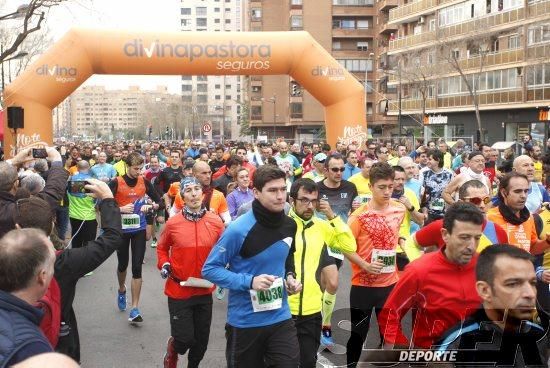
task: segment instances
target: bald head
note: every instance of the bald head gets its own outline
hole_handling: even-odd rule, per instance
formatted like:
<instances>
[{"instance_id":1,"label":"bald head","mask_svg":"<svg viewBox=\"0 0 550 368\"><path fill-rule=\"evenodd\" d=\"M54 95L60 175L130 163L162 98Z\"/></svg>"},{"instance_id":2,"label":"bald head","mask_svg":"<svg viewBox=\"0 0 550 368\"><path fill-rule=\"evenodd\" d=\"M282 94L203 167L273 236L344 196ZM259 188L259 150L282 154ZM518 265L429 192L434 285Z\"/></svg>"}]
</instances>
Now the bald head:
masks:
<instances>
[{"instance_id":1,"label":"bald head","mask_svg":"<svg viewBox=\"0 0 550 368\"><path fill-rule=\"evenodd\" d=\"M211 183L211 176L212 174L210 166L205 162L200 160L197 160L194 165L193 168L193 176L198 179L202 186L205 187L210 185Z\"/></svg>"},{"instance_id":2,"label":"bald head","mask_svg":"<svg viewBox=\"0 0 550 368\"><path fill-rule=\"evenodd\" d=\"M526 155L521 155L514 159L513 164L513 170L517 172L526 176L530 181L534 181L534 175L535 171L534 164L532 158Z\"/></svg>"}]
</instances>

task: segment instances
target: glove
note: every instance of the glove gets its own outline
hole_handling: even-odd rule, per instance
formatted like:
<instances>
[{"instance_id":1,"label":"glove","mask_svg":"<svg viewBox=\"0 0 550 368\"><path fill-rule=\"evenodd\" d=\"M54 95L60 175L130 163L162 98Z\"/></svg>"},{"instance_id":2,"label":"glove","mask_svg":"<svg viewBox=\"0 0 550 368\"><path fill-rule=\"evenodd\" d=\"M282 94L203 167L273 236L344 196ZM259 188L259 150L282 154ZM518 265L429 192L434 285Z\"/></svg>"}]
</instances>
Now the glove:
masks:
<instances>
[{"instance_id":1,"label":"glove","mask_svg":"<svg viewBox=\"0 0 550 368\"><path fill-rule=\"evenodd\" d=\"M167 279L171 272L171 268L169 263L165 263L162 267L162 268L160 272L162 279Z\"/></svg>"}]
</instances>

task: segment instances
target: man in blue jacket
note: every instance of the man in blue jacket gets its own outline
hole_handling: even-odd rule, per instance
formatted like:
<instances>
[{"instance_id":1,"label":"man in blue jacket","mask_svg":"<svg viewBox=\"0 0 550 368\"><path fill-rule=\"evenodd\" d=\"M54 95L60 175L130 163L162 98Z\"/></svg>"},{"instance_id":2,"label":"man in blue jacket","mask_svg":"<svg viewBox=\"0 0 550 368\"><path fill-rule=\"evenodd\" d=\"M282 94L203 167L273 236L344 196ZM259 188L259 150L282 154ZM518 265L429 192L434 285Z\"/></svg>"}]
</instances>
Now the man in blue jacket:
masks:
<instances>
[{"instance_id":1,"label":"man in blue jacket","mask_svg":"<svg viewBox=\"0 0 550 368\"><path fill-rule=\"evenodd\" d=\"M0 241L0 327L0 367L4 368L22 361L32 356L52 351L50 344L39 329L39 325L42 318L42 312L33 306L39 299L43 297L53 277L55 256L53 245L42 231L36 229L10 230Z\"/></svg>"},{"instance_id":2,"label":"man in blue jacket","mask_svg":"<svg viewBox=\"0 0 550 368\"><path fill-rule=\"evenodd\" d=\"M298 339L287 300L287 293L295 293L300 291L302 286L296 279L294 268L294 241L297 223L283 212L286 201L286 173L273 165L264 165L257 170L254 177L254 200L250 211L231 223L211 252L202 269L203 277L223 288L229 289L228 314L226 328L227 343L226 356L228 367L258 367L262 366L297 367L300 359Z\"/></svg>"}]
</instances>

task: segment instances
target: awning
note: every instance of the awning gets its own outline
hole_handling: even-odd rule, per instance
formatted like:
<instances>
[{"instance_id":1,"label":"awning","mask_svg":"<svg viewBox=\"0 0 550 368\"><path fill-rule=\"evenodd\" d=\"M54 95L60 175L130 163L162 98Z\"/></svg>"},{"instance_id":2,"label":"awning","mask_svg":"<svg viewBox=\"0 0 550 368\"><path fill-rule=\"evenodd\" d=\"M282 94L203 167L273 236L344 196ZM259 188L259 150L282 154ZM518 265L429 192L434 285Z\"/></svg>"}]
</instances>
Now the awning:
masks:
<instances>
[{"instance_id":1,"label":"awning","mask_svg":"<svg viewBox=\"0 0 550 368\"><path fill-rule=\"evenodd\" d=\"M520 142L514 141L502 141L494 143L491 147L494 149L501 150L505 150L512 147L517 144L518 145L521 147L523 146Z\"/></svg>"}]
</instances>

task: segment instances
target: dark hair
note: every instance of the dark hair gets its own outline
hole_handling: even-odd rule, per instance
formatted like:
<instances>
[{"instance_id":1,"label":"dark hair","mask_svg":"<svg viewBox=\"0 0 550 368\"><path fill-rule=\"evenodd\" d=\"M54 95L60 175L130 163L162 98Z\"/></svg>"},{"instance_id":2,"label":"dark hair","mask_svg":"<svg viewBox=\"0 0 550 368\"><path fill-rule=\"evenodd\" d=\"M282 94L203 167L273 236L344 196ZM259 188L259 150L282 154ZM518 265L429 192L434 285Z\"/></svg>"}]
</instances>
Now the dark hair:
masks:
<instances>
[{"instance_id":1,"label":"dark hair","mask_svg":"<svg viewBox=\"0 0 550 368\"><path fill-rule=\"evenodd\" d=\"M498 197L501 202L504 203L504 198L501 194L502 190L508 190L511 179L516 178L522 178L526 180L529 184L529 181L526 175L521 174L515 171L512 171L503 176L500 180L499 186L498 189Z\"/></svg>"},{"instance_id":2,"label":"dark hair","mask_svg":"<svg viewBox=\"0 0 550 368\"><path fill-rule=\"evenodd\" d=\"M487 143L481 143L477 146L479 147L479 151L483 151L483 147L487 146L488 147L492 149L492 147Z\"/></svg>"},{"instance_id":3,"label":"dark hair","mask_svg":"<svg viewBox=\"0 0 550 368\"><path fill-rule=\"evenodd\" d=\"M21 229L10 231L0 239L0 290L4 291L9 293L25 289L36 275L39 269L48 259L50 253L48 246L47 238L43 231L36 229Z\"/></svg>"},{"instance_id":4,"label":"dark hair","mask_svg":"<svg viewBox=\"0 0 550 368\"><path fill-rule=\"evenodd\" d=\"M49 203L42 199L37 197L31 197L27 198L22 198L17 200L16 205L16 209L14 217L14 222L22 228L34 228L42 230L45 234L49 236L52 230L52 226L55 216Z\"/></svg>"},{"instance_id":5,"label":"dark hair","mask_svg":"<svg viewBox=\"0 0 550 368\"><path fill-rule=\"evenodd\" d=\"M428 157L432 157L434 160L438 161L438 164L439 168L442 168L444 164L444 156L442 152L436 149L433 149L428 152Z\"/></svg>"},{"instance_id":6,"label":"dark hair","mask_svg":"<svg viewBox=\"0 0 550 368\"><path fill-rule=\"evenodd\" d=\"M468 160L472 160L475 156L482 156L484 157L481 151L473 151L468 154Z\"/></svg>"},{"instance_id":7,"label":"dark hair","mask_svg":"<svg viewBox=\"0 0 550 368\"><path fill-rule=\"evenodd\" d=\"M458 194L460 199L464 199L467 195L468 190L471 188L484 188L485 186L481 181L474 179L473 180L465 181L467 182L463 183L459 190Z\"/></svg>"},{"instance_id":8,"label":"dark hair","mask_svg":"<svg viewBox=\"0 0 550 368\"><path fill-rule=\"evenodd\" d=\"M286 176L285 172L278 167L271 165L263 165L255 171L254 175L253 184L255 189L261 192L264 186L269 182L275 180L282 179L286 180Z\"/></svg>"},{"instance_id":9,"label":"dark hair","mask_svg":"<svg viewBox=\"0 0 550 368\"><path fill-rule=\"evenodd\" d=\"M346 158L349 158L350 154L355 153L356 155L356 151L354 150L350 150L352 151L348 151L346 154Z\"/></svg>"},{"instance_id":10,"label":"dark hair","mask_svg":"<svg viewBox=\"0 0 550 368\"><path fill-rule=\"evenodd\" d=\"M525 260L530 262L534 261L532 255L521 248L508 244L495 244L485 248L479 255L476 267L476 281L485 281L491 286L493 286L494 278L494 265L499 256L507 256L514 259Z\"/></svg>"},{"instance_id":11,"label":"dark hair","mask_svg":"<svg viewBox=\"0 0 550 368\"><path fill-rule=\"evenodd\" d=\"M389 179L394 180L395 174L393 167L387 163L383 162L377 162L372 165L369 174L369 179L372 186L375 183L380 180L384 180Z\"/></svg>"},{"instance_id":12,"label":"dark hair","mask_svg":"<svg viewBox=\"0 0 550 368\"><path fill-rule=\"evenodd\" d=\"M329 164L331 159L338 160L343 160L344 162L344 158L342 154L338 153L334 153L330 155L325 160L324 165L327 170L329 168Z\"/></svg>"},{"instance_id":13,"label":"dark hair","mask_svg":"<svg viewBox=\"0 0 550 368\"><path fill-rule=\"evenodd\" d=\"M404 168L398 165L394 166L393 167L394 172L396 172L405 173L405 172Z\"/></svg>"},{"instance_id":14,"label":"dark hair","mask_svg":"<svg viewBox=\"0 0 550 368\"><path fill-rule=\"evenodd\" d=\"M232 166L237 165L242 165L243 161L242 158L236 155L231 155L229 159L226 161L226 165L227 169L230 169Z\"/></svg>"},{"instance_id":15,"label":"dark hair","mask_svg":"<svg viewBox=\"0 0 550 368\"><path fill-rule=\"evenodd\" d=\"M217 144L215 148L216 152L217 150L221 150L224 151L224 147L220 144L219 144L218 145Z\"/></svg>"},{"instance_id":16,"label":"dark hair","mask_svg":"<svg viewBox=\"0 0 550 368\"><path fill-rule=\"evenodd\" d=\"M456 221L472 223L476 225L482 225L484 220L484 216L482 212L477 207L472 204L468 202L457 202L448 207L444 215L443 222L443 228L446 229L451 234Z\"/></svg>"},{"instance_id":17,"label":"dark hair","mask_svg":"<svg viewBox=\"0 0 550 368\"><path fill-rule=\"evenodd\" d=\"M235 151L236 152L239 150L245 150L245 154L247 151L247 150L245 146L244 145L241 145L237 146L237 147Z\"/></svg>"},{"instance_id":18,"label":"dark hair","mask_svg":"<svg viewBox=\"0 0 550 368\"><path fill-rule=\"evenodd\" d=\"M331 148L330 144L326 143L324 143L321 148L321 151L327 151L327 152L331 150Z\"/></svg>"},{"instance_id":19,"label":"dark hair","mask_svg":"<svg viewBox=\"0 0 550 368\"><path fill-rule=\"evenodd\" d=\"M144 159L140 154L136 152L133 152L128 154L124 161L128 167L134 166L141 165L144 163Z\"/></svg>"},{"instance_id":20,"label":"dark hair","mask_svg":"<svg viewBox=\"0 0 550 368\"><path fill-rule=\"evenodd\" d=\"M290 190L290 197L294 199L295 200L297 199L299 190L302 189L307 192L310 193L317 192L318 190L317 184L311 179L307 178L300 178L293 183Z\"/></svg>"},{"instance_id":21,"label":"dark hair","mask_svg":"<svg viewBox=\"0 0 550 368\"><path fill-rule=\"evenodd\" d=\"M180 158L181 158L181 151L177 149L171 149L170 152L170 156L173 153L177 153Z\"/></svg>"}]
</instances>

